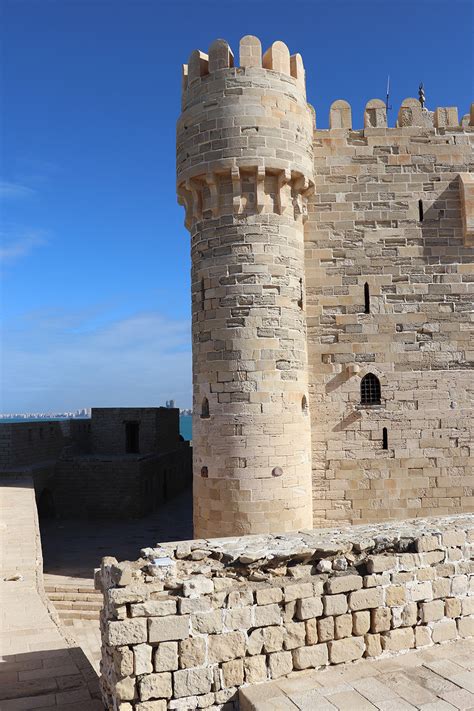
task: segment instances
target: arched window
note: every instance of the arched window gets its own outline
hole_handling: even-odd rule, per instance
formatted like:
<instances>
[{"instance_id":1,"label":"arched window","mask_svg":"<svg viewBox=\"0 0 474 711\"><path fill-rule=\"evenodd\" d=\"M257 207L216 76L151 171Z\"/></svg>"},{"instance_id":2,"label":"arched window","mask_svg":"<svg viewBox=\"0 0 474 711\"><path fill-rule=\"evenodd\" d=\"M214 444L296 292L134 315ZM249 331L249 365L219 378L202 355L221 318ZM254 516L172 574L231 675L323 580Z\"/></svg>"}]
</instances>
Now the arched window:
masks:
<instances>
[{"instance_id":1,"label":"arched window","mask_svg":"<svg viewBox=\"0 0 474 711\"><path fill-rule=\"evenodd\" d=\"M379 379L373 373L369 373L363 377L361 381L360 391L361 395L360 404L365 406L372 405L377 405L381 404L381 388Z\"/></svg>"},{"instance_id":2,"label":"arched window","mask_svg":"<svg viewBox=\"0 0 474 711\"><path fill-rule=\"evenodd\" d=\"M384 450L388 450L388 431L386 427L383 427L382 434L382 447Z\"/></svg>"},{"instance_id":3,"label":"arched window","mask_svg":"<svg viewBox=\"0 0 474 711\"><path fill-rule=\"evenodd\" d=\"M366 282L364 285L364 310L365 314L369 314L370 312L370 295L369 284Z\"/></svg>"},{"instance_id":4,"label":"arched window","mask_svg":"<svg viewBox=\"0 0 474 711\"><path fill-rule=\"evenodd\" d=\"M210 416L209 405L208 398L204 397L201 408L201 418L209 418Z\"/></svg>"},{"instance_id":5,"label":"arched window","mask_svg":"<svg viewBox=\"0 0 474 711\"><path fill-rule=\"evenodd\" d=\"M308 414L309 409L308 406L308 402L306 396L307 395L303 395L301 405L303 414Z\"/></svg>"}]
</instances>

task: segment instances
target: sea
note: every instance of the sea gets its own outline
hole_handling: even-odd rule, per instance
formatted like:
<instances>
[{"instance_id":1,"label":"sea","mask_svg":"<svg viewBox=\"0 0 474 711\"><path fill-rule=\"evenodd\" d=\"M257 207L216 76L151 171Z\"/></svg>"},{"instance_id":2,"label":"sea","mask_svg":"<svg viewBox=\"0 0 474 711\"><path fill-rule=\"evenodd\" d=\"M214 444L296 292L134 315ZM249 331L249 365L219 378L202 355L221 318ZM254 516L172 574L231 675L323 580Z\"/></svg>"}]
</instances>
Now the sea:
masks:
<instances>
[{"instance_id":1,"label":"sea","mask_svg":"<svg viewBox=\"0 0 474 711\"><path fill-rule=\"evenodd\" d=\"M180 433L185 440L192 440L192 415L180 415ZM68 419L68 418L53 417L49 418L0 418L0 423L25 422L33 421L31 422L46 421ZM83 419L81 418L73 418L76 419Z\"/></svg>"}]
</instances>

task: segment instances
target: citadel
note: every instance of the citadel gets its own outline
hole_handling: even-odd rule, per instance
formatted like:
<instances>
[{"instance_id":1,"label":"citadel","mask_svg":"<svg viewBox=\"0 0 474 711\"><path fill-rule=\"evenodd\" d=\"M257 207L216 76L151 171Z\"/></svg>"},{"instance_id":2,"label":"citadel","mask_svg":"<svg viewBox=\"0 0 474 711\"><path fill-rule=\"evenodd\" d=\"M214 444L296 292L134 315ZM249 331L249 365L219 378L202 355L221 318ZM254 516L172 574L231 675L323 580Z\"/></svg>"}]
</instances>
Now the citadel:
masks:
<instances>
[{"instance_id":1,"label":"citadel","mask_svg":"<svg viewBox=\"0 0 474 711\"><path fill-rule=\"evenodd\" d=\"M285 531L343 523L359 523L470 511L473 507L473 440L474 348L472 335L474 219L473 139L474 109L459 121L456 107L441 107L432 112L410 97L401 104L395 128L388 128L385 103L376 99L368 101L359 128L353 128L350 104L339 99L330 107L329 130L318 130L314 109L306 102L304 65L300 54L291 55L283 42L276 42L263 54L257 37L242 38L238 68L228 43L218 39L206 54L195 50L183 70L182 113L177 125L177 189L191 236L194 394L194 535L202 537Z\"/></svg>"},{"instance_id":2,"label":"citadel","mask_svg":"<svg viewBox=\"0 0 474 711\"><path fill-rule=\"evenodd\" d=\"M383 711L473 708L474 567L473 466L474 103L462 118L455 107L425 108L422 95L402 101L394 127L388 127L386 102L372 98L354 124L350 104L339 99L330 106L329 129L319 129L316 111L307 103L303 59L277 40L264 53L257 37L247 36L241 39L238 67L227 41L215 40L207 53L193 51L182 75L182 111L177 124L177 193L191 237L192 277L193 401L192 473L189 444L179 437L178 411L171 408L93 408L91 422L8 424L1 429L2 593L6 642L0 637L5 682L0 687L0 706L7 711L35 708L92 711L244 711L377 709ZM159 520L192 478L194 540L151 541L130 560L109 549L91 578L43 574L40 520L55 502L59 516L142 516L154 511Z\"/></svg>"}]
</instances>

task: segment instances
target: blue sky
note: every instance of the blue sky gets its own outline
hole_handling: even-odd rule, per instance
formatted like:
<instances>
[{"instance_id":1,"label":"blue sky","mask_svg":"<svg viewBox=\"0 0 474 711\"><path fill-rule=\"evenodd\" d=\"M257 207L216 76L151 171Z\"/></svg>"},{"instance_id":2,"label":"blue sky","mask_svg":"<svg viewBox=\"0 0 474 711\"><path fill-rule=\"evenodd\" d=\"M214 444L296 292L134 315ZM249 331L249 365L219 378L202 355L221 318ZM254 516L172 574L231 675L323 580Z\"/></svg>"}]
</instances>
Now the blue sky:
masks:
<instances>
[{"instance_id":1,"label":"blue sky","mask_svg":"<svg viewBox=\"0 0 474 711\"><path fill-rule=\"evenodd\" d=\"M194 48L205 50L218 36L227 39L238 57L238 39L247 33L259 36L265 48L278 38L303 55L307 75L308 99L316 109L318 127L326 128L329 105L340 97L352 103L354 127L362 127L363 106L371 98L384 98L387 74L392 75L392 126L404 97L416 96L419 82L424 81L428 107L458 105L460 114L467 113L472 96L473 10L472 0L378 0L374 2L243 0L175 0L3 0L0 10L3 35L1 90L4 116L0 136L3 388L0 412L67 410L91 406L156 405L173 396L181 407L191 406L189 238L183 224L183 213L175 198L175 124L180 108L180 68Z\"/></svg>"}]
</instances>

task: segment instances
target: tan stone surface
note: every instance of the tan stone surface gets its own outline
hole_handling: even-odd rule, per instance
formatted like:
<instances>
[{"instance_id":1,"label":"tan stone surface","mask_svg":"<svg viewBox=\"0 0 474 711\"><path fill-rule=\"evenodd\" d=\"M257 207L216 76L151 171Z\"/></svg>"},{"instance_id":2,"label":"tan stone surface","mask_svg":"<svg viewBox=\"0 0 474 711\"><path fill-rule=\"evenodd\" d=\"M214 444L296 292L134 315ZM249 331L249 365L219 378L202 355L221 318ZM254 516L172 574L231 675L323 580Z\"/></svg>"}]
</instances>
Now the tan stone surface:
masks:
<instances>
[{"instance_id":1,"label":"tan stone surface","mask_svg":"<svg viewBox=\"0 0 474 711\"><path fill-rule=\"evenodd\" d=\"M85 711L98 711L102 708L97 676L81 649L66 640L52 609L48 609L42 581L42 558L34 491L31 479L26 477L8 481L2 478L0 492L0 704L2 711L16 711L41 707L68 708L77 701ZM19 576L18 580L7 580Z\"/></svg>"}]
</instances>

